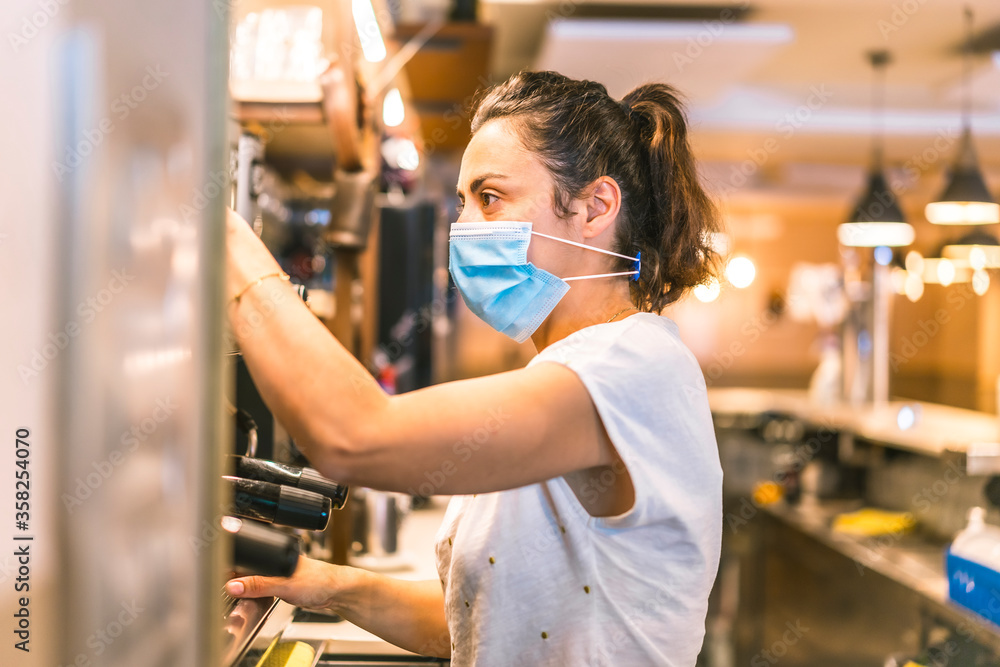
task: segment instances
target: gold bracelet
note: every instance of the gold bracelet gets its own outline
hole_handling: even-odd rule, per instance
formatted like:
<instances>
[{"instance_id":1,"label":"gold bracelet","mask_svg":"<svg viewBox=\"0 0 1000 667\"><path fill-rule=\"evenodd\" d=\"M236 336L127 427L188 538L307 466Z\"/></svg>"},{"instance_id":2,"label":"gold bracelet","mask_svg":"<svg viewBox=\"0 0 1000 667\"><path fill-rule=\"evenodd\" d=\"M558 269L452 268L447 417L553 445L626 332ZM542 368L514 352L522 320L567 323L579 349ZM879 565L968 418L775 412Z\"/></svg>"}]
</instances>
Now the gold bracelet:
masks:
<instances>
[{"instance_id":1,"label":"gold bracelet","mask_svg":"<svg viewBox=\"0 0 1000 667\"><path fill-rule=\"evenodd\" d=\"M283 281L290 281L290 276L281 270L264 275L252 281L236 293L232 300L237 306L240 302L241 298L251 289L263 283L266 279L276 277L280 278Z\"/></svg>"}]
</instances>

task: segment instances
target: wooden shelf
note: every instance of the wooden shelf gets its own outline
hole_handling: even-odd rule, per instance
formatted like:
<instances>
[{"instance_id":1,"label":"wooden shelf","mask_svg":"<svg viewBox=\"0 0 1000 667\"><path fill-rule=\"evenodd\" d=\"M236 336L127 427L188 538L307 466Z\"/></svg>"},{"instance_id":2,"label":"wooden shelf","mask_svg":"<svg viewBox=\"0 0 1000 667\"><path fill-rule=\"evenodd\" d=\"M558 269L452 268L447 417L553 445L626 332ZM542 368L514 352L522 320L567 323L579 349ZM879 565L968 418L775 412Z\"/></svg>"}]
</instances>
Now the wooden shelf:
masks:
<instances>
[{"instance_id":1,"label":"wooden shelf","mask_svg":"<svg viewBox=\"0 0 1000 667\"><path fill-rule=\"evenodd\" d=\"M270 81L248 80L230 81L230 92L233 100L239 102L281 104L319 104L323 98L321 87L317 81L290 81L278 80Z\"/></svg>"},{"instance_id":2,"label":"wooden shelf","mask_svg":"<svg viewBox=\"0 0 1000 667\"><path fill-rule=\"evenodd\" d=\"M244 124L251 123L270 124L325 125L325 118L322 106L322 91L317 82L271 81L232 81L230 87L236 120Z\"/></svg>"}]
</instances>

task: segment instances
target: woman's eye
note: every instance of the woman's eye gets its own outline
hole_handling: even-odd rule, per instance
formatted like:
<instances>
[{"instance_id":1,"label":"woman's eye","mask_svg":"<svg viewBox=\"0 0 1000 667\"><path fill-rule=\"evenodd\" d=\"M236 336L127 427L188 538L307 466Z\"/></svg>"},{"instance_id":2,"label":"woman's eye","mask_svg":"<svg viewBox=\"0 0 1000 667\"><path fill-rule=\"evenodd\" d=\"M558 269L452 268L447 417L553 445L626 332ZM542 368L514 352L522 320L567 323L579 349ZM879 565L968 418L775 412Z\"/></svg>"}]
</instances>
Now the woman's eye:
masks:
<instances>
[{"instance_id":1,"label":"woman's eye","mask_svg":"<svg viewBox=\"0 0 1000 667\"><path fill-rule=\"evenodd\" d=\"M456 212L460 217L463 212L465 207L465 205L464 201L459 201L459 202L456 206Z\"/></svg>"},{"instance_id":2,"label":"woman's eye","mask_svg":"<svg viewBox=\"0 0 1000 667\"><path fill-rule=\"evenodd\" d=\"M489 207L493 203L499 199L495 194L485 192L480 194L482 204L484 209Z\"/></svg>"}]
</instances>

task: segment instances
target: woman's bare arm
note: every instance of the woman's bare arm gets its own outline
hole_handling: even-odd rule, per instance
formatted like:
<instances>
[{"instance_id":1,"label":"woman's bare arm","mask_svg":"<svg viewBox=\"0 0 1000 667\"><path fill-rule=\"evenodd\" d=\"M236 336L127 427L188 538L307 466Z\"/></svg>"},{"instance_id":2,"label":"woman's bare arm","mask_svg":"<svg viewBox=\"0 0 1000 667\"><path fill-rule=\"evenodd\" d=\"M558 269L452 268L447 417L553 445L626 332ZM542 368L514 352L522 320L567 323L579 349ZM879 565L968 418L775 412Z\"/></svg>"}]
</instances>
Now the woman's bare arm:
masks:
<instances>
[{"instance_id":1,"label":"woman's bare arm","mask_svg":"<svg viewBox=\"0 0 1000 667\"><path fill-rule=\"evenodd\" d=\"M390 398L357 360L345 350L297 297L287 283L269 278L245 293L239 302L228 306L231 325L258 389L278 420L286 427L313 465L334 479L384 489L412 492L429 483L437 494L485 492L512 488L614 462L614 452L584 384L573 372L559 364L544 364L488 377L443 384ZM245 222L231 213L228 234L229 255L228 286L232 295L259 277L278 270L277 263Z\"/></svg>"}]
</instances>

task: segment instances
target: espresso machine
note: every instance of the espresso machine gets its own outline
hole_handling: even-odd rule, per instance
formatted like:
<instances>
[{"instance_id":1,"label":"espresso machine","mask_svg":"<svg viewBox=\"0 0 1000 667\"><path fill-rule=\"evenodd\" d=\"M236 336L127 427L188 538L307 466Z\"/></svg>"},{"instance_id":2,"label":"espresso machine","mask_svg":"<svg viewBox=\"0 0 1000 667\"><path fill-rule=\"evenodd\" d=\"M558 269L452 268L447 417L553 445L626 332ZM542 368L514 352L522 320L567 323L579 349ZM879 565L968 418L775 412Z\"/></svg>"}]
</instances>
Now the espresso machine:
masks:
<instances>
[{"instance_id":1,"label":"espresso machine","mask_svg":"<svg viewBox=\"0 0 1000 667\"><path fill-rule=\"evenodd\" d=\"M230 388L224 404L228 419L232 419L233 436L220 482L227 500L216 527L231 543L228 564L233 575L293 576L301 554L331 560L327 531L334 511L345 508L349 488L327 478L309 466L273 416L258 391L235 343L229 343L225 366ZM293 664L275 653L281 633L290 621L289 606L274 598L235 599L222 591L223 620L220 664L224 667L252 667L265 664ZM262 217L258 199L262 193L264 144L261 138L231 123L228 203L258 231L262 228ZM321 641L296 649L310 654L310 666L323 653ZM309 298L305 286L293 284L304 302ZM271 630L262 632L270 620Z\"/></svg>"},{"instance_id":2,"label":"espresso machine","mask_svg":"<svg viewBox=\"0 0 1000 667\"><path fill-rule=\"evenodd\" d=\"M322 551L324 536L333 512L344 508L348 495L347 487L325 477L314 469L258 458L259 435L256 421L248 411L230 404L235 426L234 450L244 452L230 454L222 481L232 499L225 515L220 518L219 528L230 536L232 569L238 574L286 577L294 574L300 556L315 547ZM276 598L235 599L223 593L223 631L222 664L228 667L265 665L264 653L276 643L276 636L261 635L262 628L280 603ZM313 655L322 654L322 644L311 646ZM243 391L256 392L252 385Z\"/></svg>"}]
</instances>

